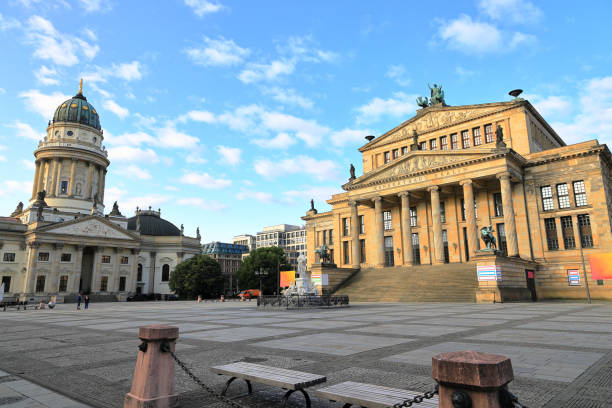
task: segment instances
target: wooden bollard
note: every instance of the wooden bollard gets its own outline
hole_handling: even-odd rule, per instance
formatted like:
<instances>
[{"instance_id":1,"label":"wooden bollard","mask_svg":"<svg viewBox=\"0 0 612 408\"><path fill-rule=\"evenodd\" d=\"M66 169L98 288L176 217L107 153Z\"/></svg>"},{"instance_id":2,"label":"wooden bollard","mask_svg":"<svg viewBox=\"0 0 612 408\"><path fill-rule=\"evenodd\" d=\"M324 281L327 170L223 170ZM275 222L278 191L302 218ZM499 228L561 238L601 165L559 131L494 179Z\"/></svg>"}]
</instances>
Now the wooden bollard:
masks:
<instances>
[{"instance_id":1,"label":"wooden bollard","mask_svg":"<svg viewBox=\"0 0 612 408\"><path fill-rule=\"evenodd\" d=\"M143 341L139 347L138 356L130 392L126 394L124 401L124 408L170 408L178 406L178 397L175 393L174 384L174 361L170 353L162 350L162 344L174 353L175 343L179 333L178 327L162 325L152 325L139 328L139 338Z\"/></svg>"},{"instance_id":2,"label":"wooden bollard","mask_svg":"<svg viewBox=\"0 0 612 408\"><path fill-rule=\"evenodd\" d=\"M510 359L504 356L473 351L461 351L440 354L432 358L432 376L439 384L439 408L458 408L462 407L487 408L500 408L500 391L505 391L507 384L513 380L513 371Z\"/></svg>"}]
</instances>

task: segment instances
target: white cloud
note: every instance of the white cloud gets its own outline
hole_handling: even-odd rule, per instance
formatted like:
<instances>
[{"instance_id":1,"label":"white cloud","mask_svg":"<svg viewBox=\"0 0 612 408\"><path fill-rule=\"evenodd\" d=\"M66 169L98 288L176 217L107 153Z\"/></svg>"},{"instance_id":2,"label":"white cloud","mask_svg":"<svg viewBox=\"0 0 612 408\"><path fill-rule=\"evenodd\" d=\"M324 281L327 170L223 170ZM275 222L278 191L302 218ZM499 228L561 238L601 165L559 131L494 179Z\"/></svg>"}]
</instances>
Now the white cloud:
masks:
<instances>
[{"instance_id":1,"label":"white cloud","mask_svg":"<svg viewBox=\"0 0 612 408\"><path fill-rule=\"evenodd\" d=\"M195 111L190 111L180 117L179 120L183 122L187 120L191 120L197 122L210 123L214 123L216 120L215 116L212 112L200 110L193 110Z\"/></svg>"},{"instance_id":2,"label":"white cloud","mask_svg":"<svg viewBox=\"0 0 612 408\"><path fill-rule=\"evenodd\" d=\"M260 175L270 179L280 176L284 176L296 174L304 174L313 176L319 180L324 180L337 177L338 168L335 162L331 160L319 160L305 155L301 155L294 158L290 158L278 161L267 159L261 159L256 161L254 165L255 172Z\"/></svg>"},{"instance_id":3,"label":"white cloud","mask_svg":"<svg viewBox=\"0 0 612 408\"><path fill-rule=\"evenodd\" d=\"M554 96L543 97L539 95L535 95L523 94L522 97L529 100L533 103L534 106L542 116L546 118L550 116L567 116L573 111L573 105L570 99L564 96Z\"/></svg>"},{"instance_id":4,"label":"white cloud","mask_svg":"<svg viewBox=\"0 0 612 408\"><path fill-rule=\"evenodd\" d=\"M35 170L36 167L34 161L30 159L23 159L22 158L21 163L25 169L30 170ZM0 160L1 162L1 158Z\"/></svg>"},{"instance_id":5,"label":"white cloud","mask_svg":"<svg viewBox=\"0 0 612 408\"><path fill-rule=\"evenodd\" d=\"M140 131L131 133L127 132L116 136L104 129L104 139L107 144L118 145L134 146L138 146L143 143L152 144L156 143L156 139L148 133Z\"/></svg>"},{"instance_id":6,"label":"white cloud","mask_svg":"<svg viewBox=\"0 0 612 408\"><path fill-rule=\"evenodd\" d=\"M109 99L104 101L103 106L106 109L112 112L117 115L120 119L123 119L129 115L129 110L126 108L122 107L113 100Z\"/></svg>"},{"instance_id":7,"label":"white cloud","mask_svg":"<svg viewBox=\"0 0 612 408\"><path fill-rule=\"evenodd\" d=\"M108 149L109 159L114 162L140 162L155 163L159 162L159 158L154 150L147 148L141 148L123 145L123 146L112 147Z\"/></svg>"},{"instance_id":8,"label":"white cloud","mask_svg":"<svg viewBox=\"0 0 612 408\"><path fill-rule=\"evenodd\" d=\"M34 56L41 59L49 60L58 65L67 66L73 66L79 62L79 58L78 53L84 55L87 59L91 59L96 55L99 50L98 46L87 42L79 38L74 39L74 35L62 33L55 29L51 21L39 16L33 16L28 19L26 31L26 41L35 47Z\"/></svg>"},{"instance_id":9,"label":"white cloud","mask_svg":"<svg viewBox=\"0 0 612 408\"><path fill-rule=\"evenodd\" d=\"M278 202L278 199L270 193L255 191L247 190L243 190L237 194L236 198L240 200L253 200L269 204Z\"/></svg>"},{"instance_id":10,"label":"white cloud","mask_svg":"<svg viewBox=\"0 0 612 408\"><path fill-rule=\"evenodd\" d=\"M47 135L43 132L40 132L34 129L33 127L26 123L17 121L12 125L6 125L12 128L16 129L17 136L24 138L38 141L44 138Z\"/></svg>"},{"instance_id":11,"label":"white cloud","mask_svg":"<svg viewBox=\"0 0 612 408\"><path fill-rule=\"evenodd\" d=\"M187 134L176 129L175 125L171 122L167 122L165 126L156 130L157 140L157 144L163 147L176 148L183 148L188 149L196 147L199 140L198 138Z\"/></svg>"},{"instance_id":12,"label":"white cloud","mask_svg":"<svg viewBox=\"0 0 612 408\"><path fill-rule=\"evenodd\" d=\"M192 152L185 157L185 161L188 163L197 164L203 164L207 162L207 160L201 156L199 152Z\"/></svg>"},{"instance_id":13,"label":"white cloud","mask_svg":"<svg viewBox=\"0 0 612 408\"><path fill-rule=\"evenodd\" d=\"M1 154L0 155L0 162L8 160L6 158L6 157ZM0 145L0 146L0 152L7 149L5 148L7 147Z\"/></svg>"},{"instance_id":14,"label":"white cloud","mask_svg":"<svg viewBox=\"0 0 612 408\"><path fill-rule=\"evenodd\" d=\"M264 88L264 93L271 95L273 99L281 103L292 106L298 106L305 109L311 109L314 105L312 100L297 94L294 89L285 89L277 87L271 88Z\"/></svg>"},{"instance_id":15,"label":"white cloud","mask_svg":"<svg viewBox=\"0 0 612 408\"><path fill-rule=\"evenodd\" d=\"M5 94L6 92L7 91L3 88L0 88L0 94Z\"/></svg>"},{"instance_id":16,"label":"white cloud","mask_svg":"<svg viewBox=\"0 0 612 408\"><path fill-rule=\"evenodd\" d=\"M322 50L315 47L315 43L312 36L294 36L289 38L286 45L280 45L277 47L280 53L288 54L297 59L302 61L318 63L321 62L334 62L340 57L336 52Z\"/></svg>"},{"instance_id":17,"label":"white cloud","mask_svg":"<svg viewBox=\"0 0 612 408\"><path fill-rule=\"evenodd\" d=\"M315 120L306 120L292 115L276 112L264 112L261 116L262 126L269 130L280 132L294 132L295 136L303 141L309 146L313 147L319 144L325 135L329 133L330 129L328 127L320 125Z\"/></svg>"},{"instance_id":18,"label":"white cloud","mask_svg":"<svg viewBox=\"0 0 612 408\"><path fill-rule=\"evenodd\" d=\"M298 190L290 190L283 193L283 196L290 202L295 202L300 200L304 200L305 206L309 199L313 199L317 202L326 202L333 194L337 194L341 192L337 187L330 186L314 187L305 186Z\"/></svg>"},{"instance_id":19,"label":"white cloud","mask_svg":"<svg viewBox=\"0 0 612 408\"><path fill-rule=\"evenodd\" d=\"M128 191L115 187L105 187L105 200L107 206L115 201L117 201L121 211L125 215L129 216L136 211L136 207L140 207L141 209L148 208L148 206L157 207L172 200L172 196L168 195L153 194L142 196L134 196L132 197L128 196Z\"/></svg>"},{"instance_id":20,"label":"white cloud","mask_svg":"<svg viewBox=\"0 0 612 408\"><path fill-rule=\"evenodd\" d=\"M227 112L218 116L218 121L228 126L233 130L246 131L253 131L257 125L256 120L265 110L257 105L252 104L245 106L241 106L237 108L232 112Z\"/></svg>"},{"instance_id":21,"label":"white cloud","mask_svg":"<svg viewBox=\"0 0 612 408\"><path fill-rule=\"evenodd\" d=\"M241 161L241 156L242 150L239 148L234 148L225 146L217 145L217 151L220 155L220 162L229 164L233 166L237 164Z\"/></svg>"},{"instance_id":22,"label":"white cloud","mask_svg":"<svg viewBox=\"0 0 612 408\"><path fill-rule=\"evenodd\" d=\"M538 21L542 16L542 11L531 2L524 0L481 0L478 6L479 6L480 11L487 15L494 20L500 20L509 21L513 23L533 23Z\"/></svg>"},{"instance_id":23,"label":"white cloud","mask_svg":"<svg viewBox=\"0 0 612 408\"><path fill-rule=\"evenodd\" d=\"M57 74L56 70L52 68L48 68L47 66L43 65L39 70L34 73L38 81L39 82L44 85L55 85L59 84L59 80L56 78Z\"/></svg>"},{"instance_id":24,"label":"white cloud","mask_svg":"<svg viewBox=\"0 0 612 408\"><path fill-rule=\"evenodd\" d=\"M0 183L0 196L13 196L25 194L31 194L33 185L32 181L25 181L9 180Z\"/></svg>"},{"instance_id":25,"label":"white cloud","mask_svg":"<svg viewBox=\"0 0 612 408\"><path fill-rule=\"evenodd\" d=\"M90 13L102 11L106 11L110 10L112 3L106 0L79 0L79 5L84 9L86 13Z\"/></svg>"},{"instance_id":26,"label":"white cloud","mask_svg":"<svg viewBox=\"0 0 612 408\"><path fill-rule=\"evenodd\" d=\"M115 170L116 173L123 176L127 178L145 180L153 178L150 172L134 164L132 164L125 167L121 167Z\"/></svg>"},{"instance_id":27,"label":"white cloud","mask_svg":"<svg viewBox=\"0 0 612 408\"><path fill-rule=\"evenodd\" d=\"M122 79L126 81L140 80L143 76L143 72L144 68L141 62L135 60L131 62L114 63L109 67L104 67L96 66L93 71L82 74L84 81L94 83L106 83L109 79L116 78Z\"/></svg>"},{"instance_id":28,"label":"white cloud","mask_svg":"<svg viewBox=\"0 0 612 408\"><path fill-rule=\"evenodd\" d=\"M182 198L177 200L176 203L179 205L195 207L202 210L211 211L220 211L226 209L227 205L217 201L213 200L207 200L197 197L189 197L187 198Z\"/></svg>"},{"instance_id":29,"label":"white cloud","mask_svg":"<svg viewBox=\"0 0 612 408\"><path fill-rule=\"evenodd\" d=\"M476 71L470 70L460 66L455 67L455 73L462 79L466 79L473 76L478 74L478 72Z\"/></svg>"},{"instance_id":30,"label":"white cloud","mask_svg":"<svg viewBox=\"0 0 612 408\"><path fill-rule=\"evenodd\" d=\"M205 172L200 173L196 172L187 172L181 177L180 181L185 184L189 184L198 186L205 189L221 189L229 187L231 184L231 180L219 178L220 179L215 178L209 174Z\"/></svg>"},{"instance_id":31,"label":"white cloud","mask_svg":"<svg viewBox=\"0 0 612 408\"><path fill-rule=\"evenodd\" d=\"M87 28L84 28L82 31L89 39L93 41L97 41L97 36L95 32L91 29Z\"/></svg>"},{"instance_id":32,"label":"white cloud","mask_svg":"<svg viewBox=\"0 0 612 408\"><path fill-rule=\"evenodd\" d=\"M70 98L70 96L59 92L55 92L51 94L43 94L38 90L34 89L19 94L19 97L26 100L26 108L40 114L42 116L46 119L50 119L53 115L56 108L64 101Z\"/></svg>"},{"instance_id":33,"label":"white cloud","mask_svg":"<svg viewBox=\"0 0 612 408\"><path fill-rule=\"evenodd\" d=\"M16 19L12 17L7 18L0 14L0 32L21 27L21 23Z\"/></svg>"},{"instance_id":34,"label":"white cloud","mask_svg":"<svg viewBox=\"0 0 612 408\"><path fill-rule=\"evenodd\" d=\"M358 123L372 123L377 121L386 116L397 118L412 114L416 111L417 107L415 100L417 95L411 95L401 92L395 92L391 98L383 99L379 97L376 97L366 104L355 109L358 113L357 120Z\"/></svg>"},{"instance_id":35,"label":"white cloud","mask_svg":"<svg viewBox=\"0 0 612 408\"><path fill-rule=\"evenodd\" d=\"M520 32L515 32L512 36L510 41L509 44L509 48L511 49L515 49L519 46L521 45L525 45L534 44L537 40L537 39L534 35L522 33Z\"/></svg>"},{"instance_id":36,"label":"white cloud","mask_svg":"<svg viewBox=\"0 0 612 408\"><path fill-rule=\"evenodd\" d=\"M294 72L296 64L296 60L292 60L278 59L280 60L275 60L267 64L253 63L248 64L246 69L245 69L238 75L238 79L244 83L248 84L250 83L264 81L272 81L283 75L288 75Z\"/></svg>"},{"instance_id":37,"label":"white cloud","mask_svg":"<svg viewBox=\"0 0 612 408\"><path fill-rule=\"evenodd\" d=\"M249 49L240 47L232 40L227 40L221 36L217 39L212 39L208 37L204 37L204 46L197 48L188 48L185 51L189 58L196 64L204 66L227 66L236 65L243 62L244 58L248 57L251 52Z\"/></svg>"},{"instance_id":38,"label":"white cloud","mask_svg":"<svg viewBox=\"0 0 612 408\"><path fill-rule=\"evenodd\" d=\"M339 131L332 132L330 136L330 140L334 146L340 147L344 146L348 144L365 144L366 142L364 138L368 135L371 135L375 132L369 129L354 129L346 128Z\"/></svg>"},{"instance_id":39,"label":"white cloud","mask_svg":"<svg viewBox=\"0 0 612 408\"><path fill-rule=\"evenodd\" d=\"M403 65L399 64L400 65L391 65L388 69L386 73L387 77L395 81L398 85L403 86L407 86L410 84L411 80L407 75L406 69Z\"/></svg>"},{"instance_id":40,"label":"white cloud","mask_svg":"<svg viewBox=\"0 0 612 408\"><path fill-rule=\"evenodd\" d=\"M185 4L193 10L193 11L198 17L202 17L208 14L216 13L224 8L224 6L218 3L205 0L185 0Z\"/></svg>"},{"instance_id":41,"label":"white cloud","mask_svg":"<svg viewBox=\"0 0 612 408\"><path fill-rule=\"evenodd\" d=\"M278 135L271 139L256 139L251 141L261 147L265 148L278 149L287 149L292 145L296 143L295 139L291 137L288 133L283 132L276 134Z\"/></svg>"}]
</instances>

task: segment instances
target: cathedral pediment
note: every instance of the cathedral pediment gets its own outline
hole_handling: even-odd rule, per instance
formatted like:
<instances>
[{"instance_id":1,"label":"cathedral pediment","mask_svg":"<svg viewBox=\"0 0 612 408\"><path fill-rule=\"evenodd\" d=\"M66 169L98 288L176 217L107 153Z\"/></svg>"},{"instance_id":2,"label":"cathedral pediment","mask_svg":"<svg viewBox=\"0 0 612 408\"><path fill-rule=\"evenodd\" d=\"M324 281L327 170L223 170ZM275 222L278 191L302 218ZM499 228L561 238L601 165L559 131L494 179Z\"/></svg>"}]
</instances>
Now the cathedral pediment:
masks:
<instances>
[{"instance_id":1,"label":"cathedral pediment","mask_svg":"<svg viewBox=\"0 0 612 408\"><path fill-rule=\"evenodd\" d=\"M91 238L102 238L113 239L130 240L134 241L138 239L134 234L99 217L89 216L69 222L51 225L40 229L40 231L49 234L79 236Z\"/></svg>"}]
</instances>

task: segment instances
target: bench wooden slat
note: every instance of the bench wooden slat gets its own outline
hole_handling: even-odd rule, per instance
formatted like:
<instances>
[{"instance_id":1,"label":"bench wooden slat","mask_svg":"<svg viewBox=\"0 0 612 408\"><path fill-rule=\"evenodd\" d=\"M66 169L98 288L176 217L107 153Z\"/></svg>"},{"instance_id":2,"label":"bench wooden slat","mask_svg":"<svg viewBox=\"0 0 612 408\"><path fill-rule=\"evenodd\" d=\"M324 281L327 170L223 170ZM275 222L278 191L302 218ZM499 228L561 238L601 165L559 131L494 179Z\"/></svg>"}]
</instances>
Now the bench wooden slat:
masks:
<instances>
[{"instance_id":1,"label":"bench wooden slat","mask_svg":"<svg viewBox=\"0 0 612 408\"><path fill-rule=\"evenodd\" d=\"M244 362L239 362L220 366L211 367L211 371L217 373L274 386L292 390L297 390L321 383L326 381L326 377L320 375L285 369Z\"/></svg>"},{"instance_id":2,"label":"bench wooden slat","mask_svg":"<svg viewBox=\"0 0 612 408\"><path fill-rule=\"evenodd\" d=\"M344 382L342 383L318 389L315 392L319 397L331 400L369 408L384 408L392 406L405 400L411 398L420 393L415 391L387 387L371 384L352 382ZM426 400L419 404L419 407L428 408L438 408L438 397L434 396L432 399Z\"/></svg>"}]
</instances>

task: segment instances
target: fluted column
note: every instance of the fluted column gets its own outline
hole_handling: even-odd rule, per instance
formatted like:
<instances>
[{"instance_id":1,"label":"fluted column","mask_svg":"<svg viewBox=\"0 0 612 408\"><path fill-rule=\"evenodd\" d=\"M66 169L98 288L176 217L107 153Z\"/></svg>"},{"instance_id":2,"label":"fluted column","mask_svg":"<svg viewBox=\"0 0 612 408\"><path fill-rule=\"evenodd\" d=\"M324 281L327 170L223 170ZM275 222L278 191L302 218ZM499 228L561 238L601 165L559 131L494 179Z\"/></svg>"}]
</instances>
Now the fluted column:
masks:
<instances>
[{"instance_id":1,"label":"fluted column","mask_svg":"<svg viewBox=\"0 0 612 408\"><path fill-rule=\"evenodd\" d=\"M35 172L31 198L33 199L36 198L37 192L38 190L39 176L41 169L41 162L39 161L40 162L36 162Z\"/></svg>"},{"instance_id":2,"label":"fluted column","mask_svg":"<svg viewBox=\"0 0 612 408\"><path fill-rule=\"evenodd\" d=\"M444 263L444 255L442 234L441 211L440 201L439 194L439 186L433 186L427 189L429 190L431 196L432 218L433 230L434 252L434 260L438 263Z\"/></svg>"},{"instance_id":3,"label":"fluted column","mask_svg":"<svg viewBox=\"0 0 612 408\"><path fill-rule=\"evenodd\" d=\"M74 196L75 192L75 176L76 166L78 162L78 159L74 158L72 158L71 165L69 183L68 193L70 197Z\"/></svg>"},{"instance_id":4,"label":"fluted column","mask_svg":"<svg viewBox=\"0 0 612 408\"><path fill-rule=\"evenodd\" d=\"M385 263L384 232L384 225L382 205L382 197L377 197L372 199L374 203L375 207L375 242L374 242L376 249L376 266L383 267Z\"/></svg>"},{"instance_id":5,"label":"fluted column","mask_svg":"<svg viewBox=\"0 0 612 408\"><path fill-rule=\"evenodd\" d=\"M94 165L90 162L88 165L87 183L86 187L85 198L88 199L92 198L92 187L93 175Z\"/></svg>"},{"instance_id":6,"label":"fluted column","mask_svg":"<svg viewBox=\"0 0 612 408\"><path fill-rule=\"evenodd\" d=\"M40 168L39 177L37 181L35 182L37 183L36 194L41 191L45 189L44 186L44 176L47 165L47 161L45 160L41 160L40 163Z\"/></svg>"},{"instance_id":7,"label":"fluted column","mask_svg":"<svg viewBox=\"0 0 612 408\"><path fill-rule=\"evenodd\" d=\"M58 159L56 167L55 178L55 185L54 192L56 196L60 196L61 184L61 180L62 160Z\"/></svg>"},{"instance_id":8,"label":"fluted column","mask_svg":"<svg viewBox=\"0 0 612 408\"><path fill-rule=\"evenodd\" d=\"M402 233L403 255L403 261L404 265L413 265L413 258L412 239L410 217L410 196L408 192L403 192L399 194L401 201L401 229Z\"/></svg>"},{"instance_id":9,"label":"fluted column","mask_svg":"<svg viewBox=\"0 0 612 408\"><path fill-rule=\"evenodd\" d=\"M497 177L500 181L501 192L503 209L507 248L507 252L508 256L519 256L517 236L516 228L515 215L513 207L512 186L509 172L504 172L497 175Z\"/></svg>"},{"instance_id":10,"label":"fluted column","mask_svg":"<svg viewBox=\"0 0 612 408\"><path fill-rule=\"evenodd\" d=\"M359 221L357 205L356 201L349 201L349 205L351 212L350 224L351 232L351 246L352 268L359 268L361 259L360 254L359 227Z\"/></svg>"},{"instance_id":11,"label":"fluted column","mask_svg":"<svg viewBox=\"0 0 612 408\"><path fill-rule=\"evenodd\" d=\"M48 186L47 190L48 194L50 197L54 197L55 195L57 179L56 177L58 161L58 158L53 158L52 163L51 169L48 173Z\"/></svg>"},{"instance_id":12,"label":"fluted column","mask_svg":"<svg viewBox=\"0 0 612 408\"><path fill-rule=\"evenodd\" d=\"M470 258L473 258L474 255L478 246L478 231L475 213L474 194L472 180L468 179L460 182L463 188L464 203L465 209L465 217Z\"/></svg>"}]
</instances>

